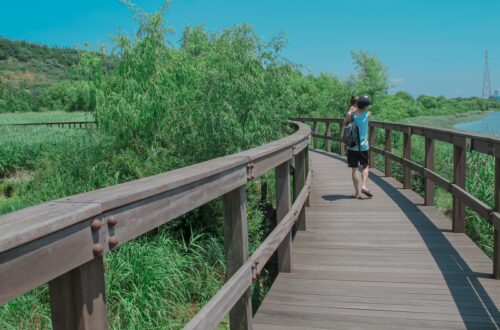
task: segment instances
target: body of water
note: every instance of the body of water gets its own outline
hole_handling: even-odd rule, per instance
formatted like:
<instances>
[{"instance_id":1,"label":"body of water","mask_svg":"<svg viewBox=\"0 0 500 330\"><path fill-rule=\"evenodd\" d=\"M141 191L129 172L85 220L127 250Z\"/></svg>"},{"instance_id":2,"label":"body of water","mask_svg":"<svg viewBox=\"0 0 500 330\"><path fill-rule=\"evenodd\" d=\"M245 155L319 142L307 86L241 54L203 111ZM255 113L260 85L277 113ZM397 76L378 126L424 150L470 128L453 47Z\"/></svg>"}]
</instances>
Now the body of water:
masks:
<instances>
[{"instance_id":1,"label":"body of water","mask_svg":"<svg viewBox=\"0 0 500 330\"><path fill-rule=\"evenodd\" d=\"M459 129L479 133L489 135L493 135L500 136L500 112L494 112L479 120L475 121L467 122L454 125L453 127Z\"/></svg>"}]
</instances>

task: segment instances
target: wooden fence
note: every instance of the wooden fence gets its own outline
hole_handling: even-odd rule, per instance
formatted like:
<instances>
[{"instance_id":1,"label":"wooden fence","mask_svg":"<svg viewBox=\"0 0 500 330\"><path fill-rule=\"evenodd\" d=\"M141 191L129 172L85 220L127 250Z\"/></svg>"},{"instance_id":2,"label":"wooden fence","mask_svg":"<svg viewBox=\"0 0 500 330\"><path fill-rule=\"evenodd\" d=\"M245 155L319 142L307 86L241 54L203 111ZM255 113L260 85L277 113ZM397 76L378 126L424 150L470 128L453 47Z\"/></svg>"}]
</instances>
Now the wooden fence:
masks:
<instances>
[{"instance_id":1,"label":"wooden fence","mask_svg":"<svg viewBox=\"0 0 500 330\"><path fill-rule=\"evenodd\" d=\"M310 127L293 121L295 132L289 136L271 143L237 154L215 159L158 175L90 192L63 198L8 214L0 217L0 305L44 283L49 284L52 321L54 329L107 329L108 323L104 279L103 254L218 197L222 197L224 202L225 234L225 248L227 268L227 281L223 287L189 323L187 329L213 329L229 312L231 329L251 329L252 310L249 292L251 284L277 249L279 271L290 272L291 229L296 221L298 230L305 229L305 206L308 199L310 180L307 151L310 137ZM247 182L273 169L276 173L277 215L278 225L253 254L249 257L245 186ZM292 161L294 165L293 200L292 205L290 169Z\"/></svg>"},{"instance_id":2,"label":"wooden fence","mask_svg":"<svg viewBox=\"0 0 500 330\"><path fill-rule=\"evenodd\" d=\"M500 138L452 130L405 124L375 121L370 121L369 134L369 142L370 146L369 163L371 167L375 167L375 154L381 154L384 158L385 176L392 176L392 161L400 163L403 167L403 187L411 190L412 171L424 177L425 186L424 199L426 205L432 205L434 201L434 185L436 184L453 195L452 227L454 232L465 232L465 207L469 208L475 212L494 227L494 241L493 274L496 279L500 279ZM492 156L495 160L495 169L494 190L495 209L493 209L465 190L466 170L466 156L471 150ZM330 141L336 141L340 143L340 154L345 155L345 149L339 138L343 127L343 119L335 118L296 118L295 120L307 123L312 123L313 131L312 135L314 148L317 148L317 138L326 139L326 151L331 152ZM453 144L453 182L448 181L434 171L434 156L435 140ZM411 160L412 136L415 135L425 137L425 151L424 164L420 165ZM403 132L403 149L402 156L396 155L392 151L393 132ZM376 129L384 129L384 148L379 148L375 145ZM339 125L339 136L331 136L331 123ZM325 134L318 134L318 123L325 123Z\"/></svg>"},{"instance_id":3,"label":"wooden fence","mask_svg":"<svg viewBox=\"0 0 500 330\"><path fill-rule=\"evenodd\" d=\"M94 126L98 125L96 121L60 121L56 122L48 122L26 123L20 123L6 124L2 124L2 126L24 127L39 126L53 127L66 128L80 128L80 129Z\"/></svg>"}]
</instances>

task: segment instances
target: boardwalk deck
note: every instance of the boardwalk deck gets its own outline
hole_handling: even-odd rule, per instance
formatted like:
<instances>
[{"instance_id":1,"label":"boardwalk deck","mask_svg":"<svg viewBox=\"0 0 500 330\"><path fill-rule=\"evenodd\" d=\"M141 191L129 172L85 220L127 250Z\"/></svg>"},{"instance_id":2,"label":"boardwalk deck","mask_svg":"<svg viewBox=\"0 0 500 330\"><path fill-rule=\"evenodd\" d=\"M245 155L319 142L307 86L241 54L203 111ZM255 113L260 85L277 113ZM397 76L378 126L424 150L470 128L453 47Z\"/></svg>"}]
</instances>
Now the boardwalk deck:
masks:
<instances>
[{"instance_id":1,"label":"boardwalk deck","mask_svg":"<svg viewBox=\"0 0 500 330\"><path fill-rule=\"evenodd\" d=\"M292 245L292 273L280 273L254 318L254 329L420 329L424 328L443 329L500 329L500 314L497 307L500 302L500 282L491 278L492 262L465 234L451 232L451 220L434 207L424 206L422 198L412 191L402 189L402 185L392 178L386 178L376 170L370 176L370 188L375 195L373 199L354 200L349 197L352 192L350 172L342 158L332 154L310 151L311 167L314 172L309 206L306 210L308 230L298 233Z\"/></svg>"}]
</instances>

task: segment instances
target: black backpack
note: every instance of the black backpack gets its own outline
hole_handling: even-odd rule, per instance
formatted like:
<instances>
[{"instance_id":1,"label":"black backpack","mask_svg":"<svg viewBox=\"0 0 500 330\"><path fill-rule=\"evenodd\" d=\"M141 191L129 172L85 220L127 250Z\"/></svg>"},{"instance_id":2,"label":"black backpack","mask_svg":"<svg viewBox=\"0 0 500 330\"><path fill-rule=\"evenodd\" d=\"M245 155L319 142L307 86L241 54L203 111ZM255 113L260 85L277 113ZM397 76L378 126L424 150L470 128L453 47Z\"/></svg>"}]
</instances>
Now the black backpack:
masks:
<instances>
[{"instance_id":1,"label":"black backpack","mask_svg":"<svg viewBox=\"0 0 500 330\"><path fill-rule=\"evenodd\" d=\"M352 120L350 123L343 128L341 136L341 140L347 147L352 148L359 144L359 130L358 128Z\"/></svg>"}]
</instances>

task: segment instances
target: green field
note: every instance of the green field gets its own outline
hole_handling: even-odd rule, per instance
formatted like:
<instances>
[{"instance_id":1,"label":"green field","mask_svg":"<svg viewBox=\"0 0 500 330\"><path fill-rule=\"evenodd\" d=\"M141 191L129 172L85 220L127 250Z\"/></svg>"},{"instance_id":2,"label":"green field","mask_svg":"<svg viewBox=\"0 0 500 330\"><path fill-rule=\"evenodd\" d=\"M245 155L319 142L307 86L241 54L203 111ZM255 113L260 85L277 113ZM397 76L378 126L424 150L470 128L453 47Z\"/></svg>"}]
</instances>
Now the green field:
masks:
<instances>
[{"instance_id":1,"label":"green field","mask_svg":"<svg viewBox=\"0 0 500 330\"><path fill-rule=\"evenodd\" d=\"M441 128L453 128L453 126L460 123L478 120L487 116L492 112L489 111L474 111L470 112L460 113L448 115L426 116L412 117L401 120L402 123L416 125L420 125L436 127Z\"/></svg>"},{"instance_id":2,"label":"green field","mask_svg":"<svg viewBox=\"0 0 500 330\"><path fill-rule=\"evenodd\" d=\"M84 113L67 113L56 112L52 113L30 113L0 114L0 215L42 201L47 197L46 192L39 194L33 187L38 177L43 171L52 170L50 159L75 149L84 151L91 147L93 138L91 133L87 130L39 126L11 126L3 124L34 122L84 120L88 115Z\"/></svg>"}]
</instances>

